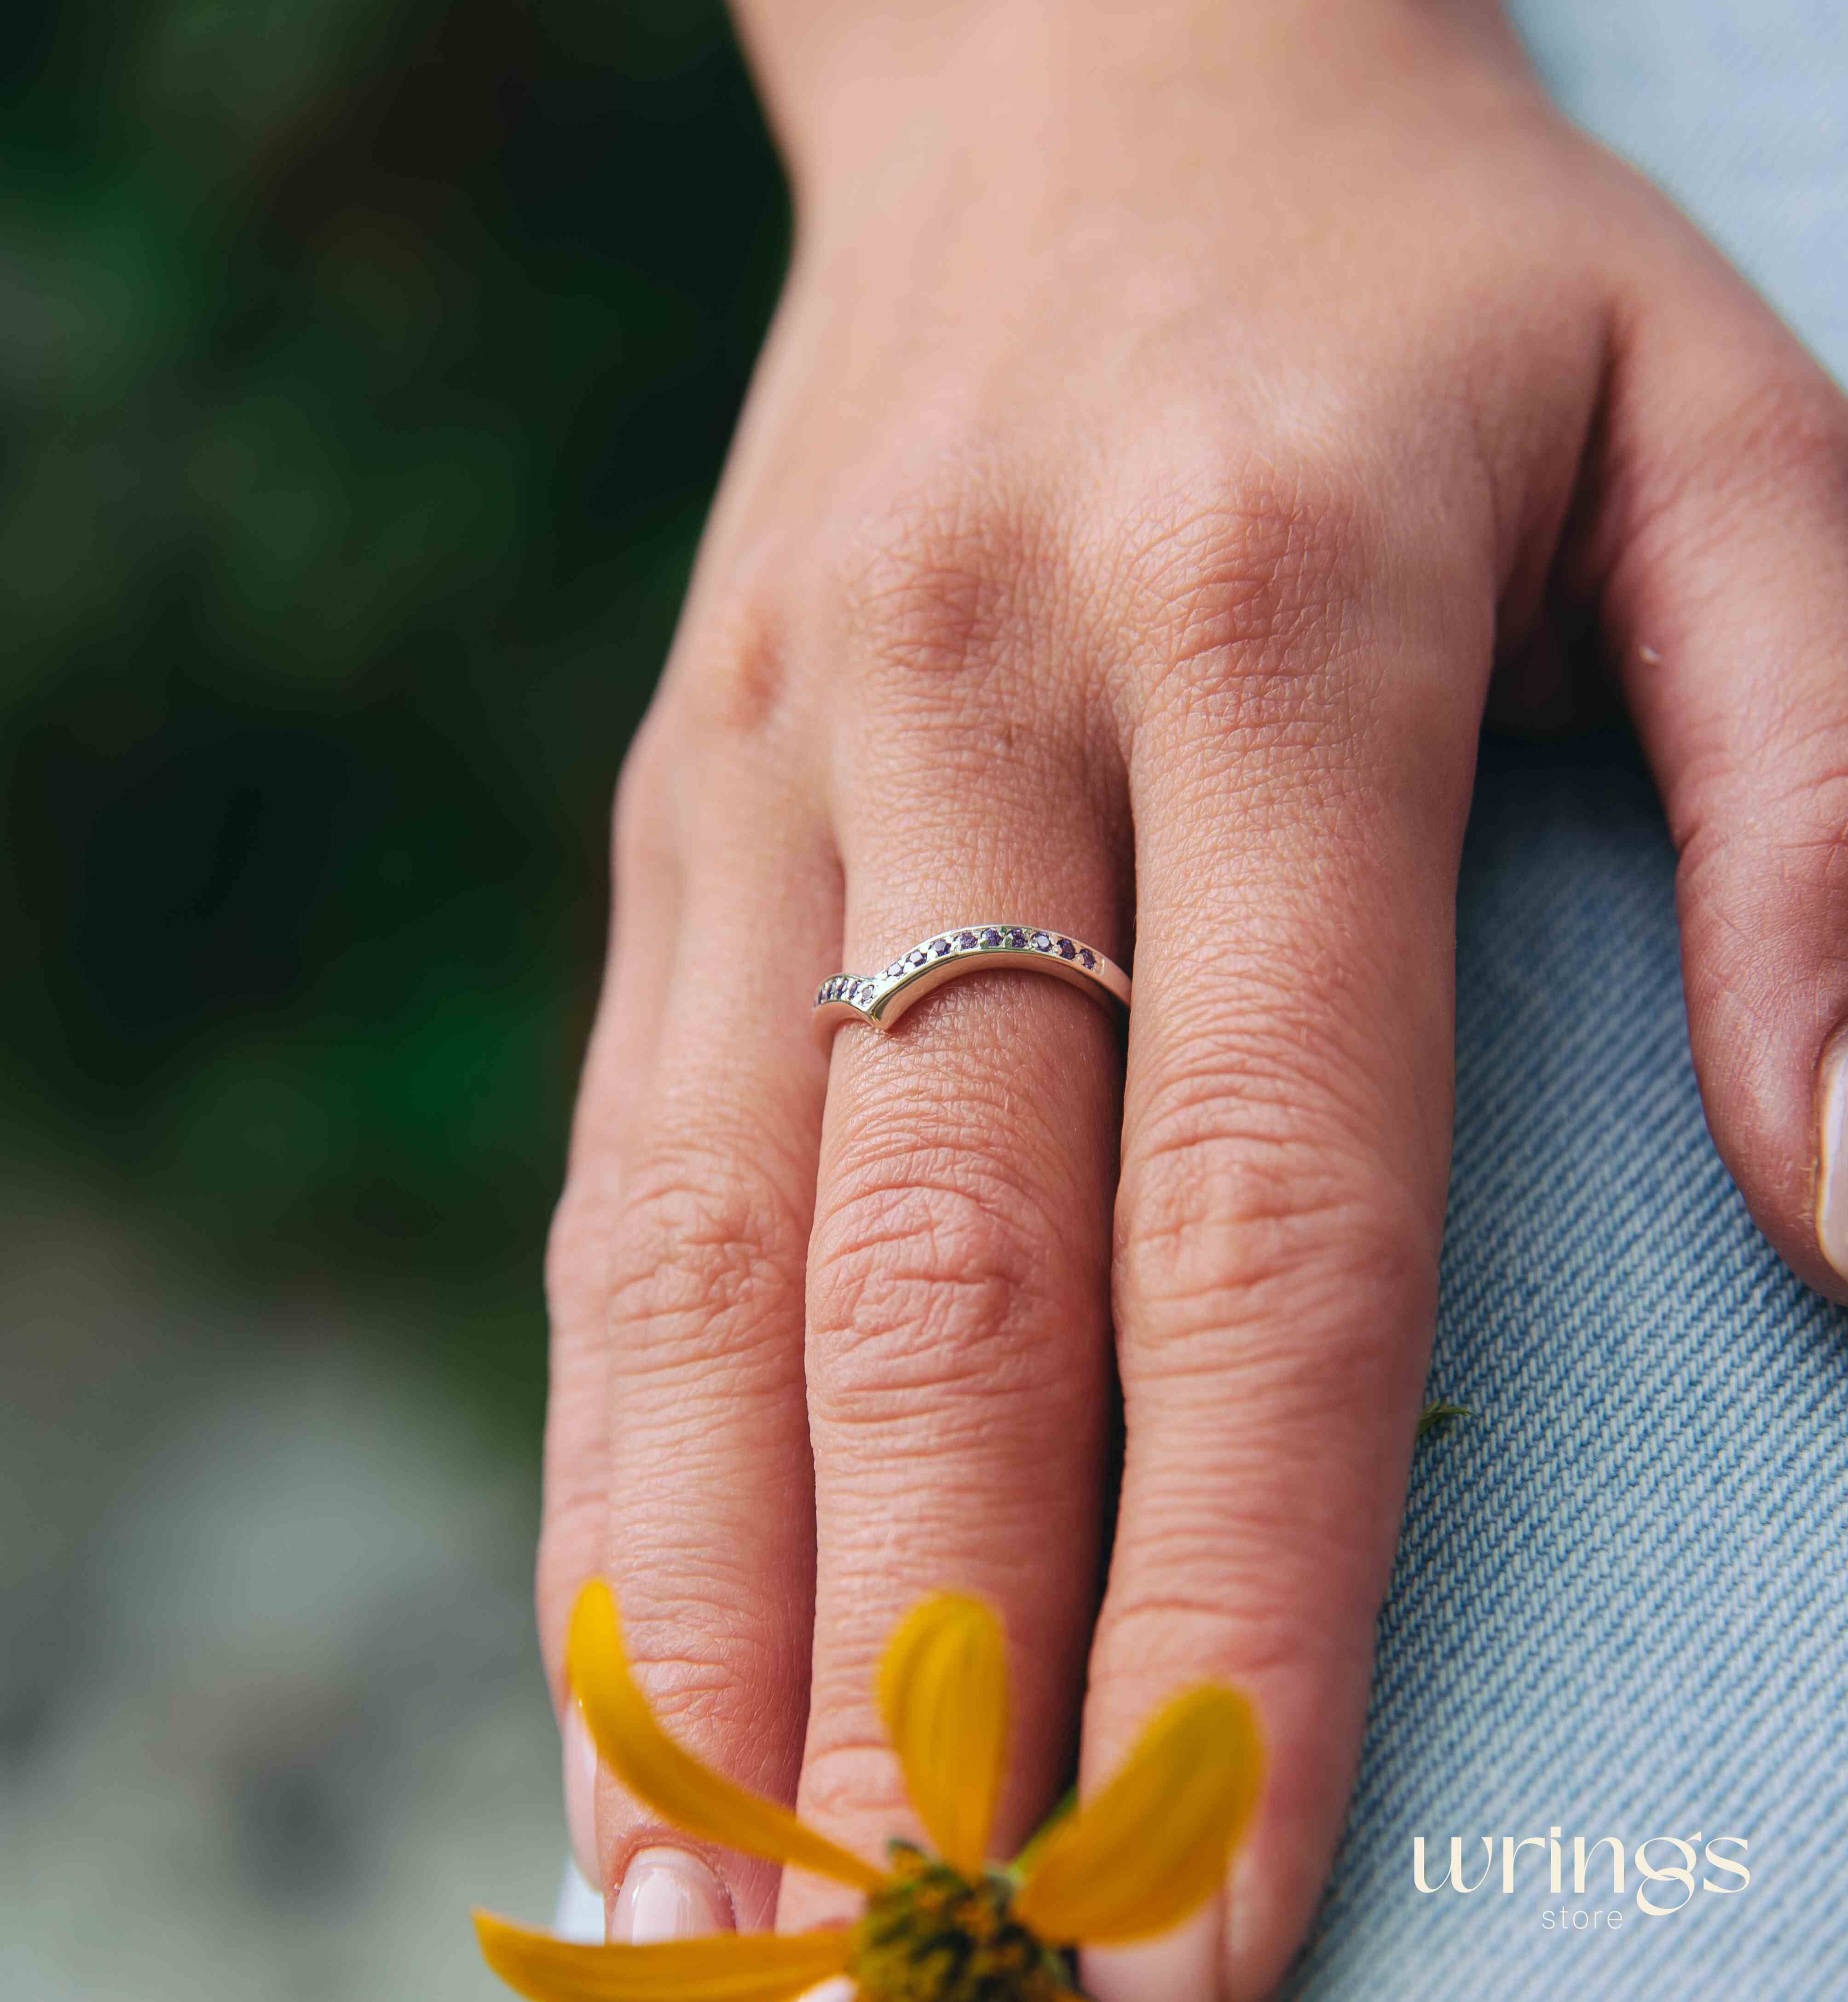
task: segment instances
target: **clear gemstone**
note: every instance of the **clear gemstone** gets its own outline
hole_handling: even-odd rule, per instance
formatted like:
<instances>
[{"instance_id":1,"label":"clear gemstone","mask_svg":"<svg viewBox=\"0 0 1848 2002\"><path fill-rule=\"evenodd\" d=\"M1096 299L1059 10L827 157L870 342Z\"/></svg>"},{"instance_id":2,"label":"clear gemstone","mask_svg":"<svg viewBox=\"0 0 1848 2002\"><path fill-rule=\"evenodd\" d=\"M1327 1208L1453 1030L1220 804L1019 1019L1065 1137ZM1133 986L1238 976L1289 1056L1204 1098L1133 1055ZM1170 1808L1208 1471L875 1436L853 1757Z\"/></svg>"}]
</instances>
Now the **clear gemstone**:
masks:
<instances>
[{"instance_id":1,"label":"clear gemstone","mask_svg":"<svg viewBox=\"0 0 1848 2002\"><path fill-rule=\"evenodd\" d=\"M905 962L902 958L891 963L884 971L884 978L894 980L903 975L906 970Z\"/></svg>"},{"instance_id":2,"label":"clear gemstone","mask_svg":"<svg viewBox=\"0 0 1848 2002\"><path fill-rule=\"evenodd\" d=\"M926 963L929 955L927 951L923 947L912 950L907 957L909 965L914 968L921 967Z\"/></svg>"},{"instance_id":3,"label":"clear gemstone","mask_svg":"<svg viewBox=\"0 0 1848 2002\"><path fill-rule=\"evenodd\" d=\"M1036 931L1031 934L1030 943L1035 950L1048 953L1052 948L1052 940L1048 934L1042 931Z\"/></svg>"},{"instance_id":4,"label":"clear gemstone","mask_svg":"<svg viewBox=\"0 0 1848 2002\"><path fill-rule=\"evenodd\" d=\"M932 941L929 949L932 957L940 958L950 953L954 949L954 941L947 936L941 936Z\"/></svg>"}]
</instances>

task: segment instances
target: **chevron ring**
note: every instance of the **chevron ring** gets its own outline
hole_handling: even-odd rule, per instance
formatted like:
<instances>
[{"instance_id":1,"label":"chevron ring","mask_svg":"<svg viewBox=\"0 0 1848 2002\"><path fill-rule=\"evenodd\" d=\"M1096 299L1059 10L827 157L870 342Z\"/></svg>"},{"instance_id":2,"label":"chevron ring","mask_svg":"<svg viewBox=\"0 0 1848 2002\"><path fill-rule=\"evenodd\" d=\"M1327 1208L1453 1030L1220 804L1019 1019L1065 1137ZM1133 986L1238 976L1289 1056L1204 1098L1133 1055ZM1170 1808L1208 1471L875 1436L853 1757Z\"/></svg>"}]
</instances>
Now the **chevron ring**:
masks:
<instances>
[{"instance_id":1,"label":"chevron ring","mask_svg":"<svg viewBox=\"0 0 1848 2002\"><path fill-rule=\"evenodd\" d=\"M843 1023L858 1020L887 1031L915 1002L947 981L973 971L1020 968L1048 974L1086 992L1121 1017L1131 1005L1131 982L1122 968L1093 947L1056 933L1016 925L978 925L943 933L923 940L873 975L838 975L821 984L813 1010L818 1026L828 1031Z\"/></svg>"}]
</instances>

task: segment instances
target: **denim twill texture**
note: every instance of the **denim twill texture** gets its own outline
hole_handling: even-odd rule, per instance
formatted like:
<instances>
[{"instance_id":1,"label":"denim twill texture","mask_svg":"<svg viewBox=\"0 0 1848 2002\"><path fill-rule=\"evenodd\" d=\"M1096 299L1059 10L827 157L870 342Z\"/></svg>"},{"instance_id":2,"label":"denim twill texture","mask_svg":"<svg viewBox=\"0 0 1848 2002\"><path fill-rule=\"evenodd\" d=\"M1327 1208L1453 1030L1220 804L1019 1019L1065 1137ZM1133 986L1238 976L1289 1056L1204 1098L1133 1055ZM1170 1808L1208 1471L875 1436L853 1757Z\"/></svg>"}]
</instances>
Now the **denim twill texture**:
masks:
<instances>
[{"instance_id":1,"label":"denim twill texture","mask_svg":"<svg viewBox=\"0 0 1848 2002\"><path fill-rule=\"evenodd\" d=\"M1331 1890L1290 1994L1299 2002L1830 2002L1848 1993L1848 1319L1791 1278L1755 1229L1707 1134L1686 1048L1669 849L1648 780L1622 749L1595 760L1582 745L1550 756L1486 747L1459 902L1457 1131L1431 1388L1477 1412L1421 1446L1380 1644L1362 1771ZM1501 1836L1547 1836L1571 1837L1745 1835L1750 1887L1657 1919L1611 1896L1607 1849L1580 1905L1625 1910L1618 1933L1545 1931L1546 1857L1522 1853L1512 1896L1501 1893ZM1469 1882L1483 1872L1482 1835L1495 1837L1495 1870L1481 1890L1419 1894L1411 1873L1414 1836L1425 1836L1435 1882L1461 1835Z\"/></svg>"},{"instance_id":2,"label":"denim twill texture","mask_svg":"<svg viewBox=\"0 0 1848 2002\"><path fill-rule=\"evenodd\" d=\"M1848 1319L1794 1281L1757 1235L1707 1135L1686 1047L1670 850L1648 781L1622 748L1539 755L1489 746L1480 774L1459 898L1457 1130L1431 1387L1480 1413L1421 1448L1380 1644L1362 1775L1330 1895L1288 1994L1303 2002L1834 2002L1848 1990ZM1667 187L1765 291L1836 375L1848 382L1848 15L1836 0L1514 0L1515 17L1562 106ZM1619 1932L1545 1930L1546 1857L1522 1852L1513 1896L1501 1894L1502 1836L1571 1836L1745 1834L1751 1885L1656 1919L1612 1896L1607 1866L1578 1905L1626 1910ZM1459 1834L1473 1883L1493 1835L1496 1868L1481 1890L1420 1895L1412 1882L1412 1838L1423 1834L1435 1882Z\"/></svg>"}]
</instances>

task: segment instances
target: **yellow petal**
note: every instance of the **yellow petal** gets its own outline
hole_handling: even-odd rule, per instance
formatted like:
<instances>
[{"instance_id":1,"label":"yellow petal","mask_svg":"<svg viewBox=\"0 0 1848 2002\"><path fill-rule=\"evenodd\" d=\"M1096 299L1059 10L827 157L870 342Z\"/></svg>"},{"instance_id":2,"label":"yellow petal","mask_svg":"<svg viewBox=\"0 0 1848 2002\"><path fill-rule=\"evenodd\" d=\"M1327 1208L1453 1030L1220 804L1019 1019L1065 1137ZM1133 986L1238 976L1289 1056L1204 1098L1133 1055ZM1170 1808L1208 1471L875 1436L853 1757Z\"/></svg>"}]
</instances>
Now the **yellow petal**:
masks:
<instances>
[{"instance_id":1,"label":"yellow petal","mask_svg":"<svg viewBox=\"0 0 1848 2002\"><path fill-rule=\"evenodd\" d=\"M888 1644L880 1671L879 1694L887 1732L902 1764L911 1800L942 1857L968 1876L982 1871L1003 1768L1008 1721L1005 1644L999 1623L988 1607L974 1599L945 1594L925 1601L905 1617Z\"/></svg>"},{"instance_id":2,"label":"yellow petal","mask_svg":"<svg viewBox=\"0 0 1848 2002\"><path fill-rule=\"evenodd\" d=\"M790 1811L721 1777L672 1740L655 1721L630 1673L622 1647L615 1601L606 1585L594 1581L581 1592L572 1616L567 1644L567 1672L598 1749L607 1764L633 1794L684 1831L775 1862L791 1864L867 1892L884 1881L875 1868L803 1825Z\"/></svg>"},{"instance_id":3,"label":"yellow petal","mask_svg":"<svg viewBox=\"0 0 1848 2002\"><path fill-rule=\"evenodd\" d=\"M1174 1926L1219 1888L1257 1796L1263 1762L1255 1720L1247 1700L1229 1689L1207 1685L1172 1700L1149 1724L1121 1767L1102 1789L1037 1844L1015 1901L1016 1914L1051 1944L1114 1944L1145 1937Z\"/></svg>"},{"instance_id":4,"label":"yellow petal","mask_svg":"<svg viewBox=\"0 0 1848 2002\"><path fill-rule=\"evenodd\" d=\"M849 1934L815 1931L788 1936L725 1934L645 1946L584 1944L564 1941L477 1910L474 1920L482 1951L490 1969L518 1993L537 2002L789 2002L820 1981L843 1970L849 1949Z\"/></svg>"}]
</instances>

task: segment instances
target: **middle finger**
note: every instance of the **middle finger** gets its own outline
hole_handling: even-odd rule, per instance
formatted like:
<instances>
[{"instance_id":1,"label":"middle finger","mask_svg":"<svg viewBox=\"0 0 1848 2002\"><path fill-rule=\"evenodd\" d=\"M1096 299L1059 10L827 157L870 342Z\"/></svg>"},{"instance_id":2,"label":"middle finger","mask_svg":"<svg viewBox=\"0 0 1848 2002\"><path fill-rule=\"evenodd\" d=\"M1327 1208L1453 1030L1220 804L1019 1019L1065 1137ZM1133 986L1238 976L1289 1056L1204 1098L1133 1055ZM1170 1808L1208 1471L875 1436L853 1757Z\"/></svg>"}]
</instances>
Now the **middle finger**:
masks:
<instances>
[{"instance_id":1,"label":"middle finger","mask_svg":"<svg viewBox=\"0 0 1848 2002\"><path fill-rule=\"evenodd\" d=\"M917 1599L941 1589L974 1592L998 1610L1009 1639L1015 1728L992 1844L1002 1854L1042 1811L1070 1760L1086 1643L1098 1588L1101 1477L1110 1410L1108 1252L1123 1062L1118 1027L1095 1001L1055 980L1018 970L958 978L920 1000L889 1034L850 1024L834 1040L808 1272L808 1393L817 1512L816 1641L799 1808L863 1854L916 1828L874 1711L877 1661L890 1630ZM870 705L836 802L846 884L846 970L870 973L932 934L986 921L1057 929L1121 960L1128 920L1108 776L1087 786L1083 749L1012 712L1002 678L952 676L900 685L910 711L892 728L891 689ZM786 1878L779 1918L787 1926L842 1913L825 1887Z\"/></svg>"}]
</instances>

